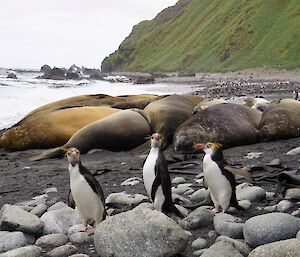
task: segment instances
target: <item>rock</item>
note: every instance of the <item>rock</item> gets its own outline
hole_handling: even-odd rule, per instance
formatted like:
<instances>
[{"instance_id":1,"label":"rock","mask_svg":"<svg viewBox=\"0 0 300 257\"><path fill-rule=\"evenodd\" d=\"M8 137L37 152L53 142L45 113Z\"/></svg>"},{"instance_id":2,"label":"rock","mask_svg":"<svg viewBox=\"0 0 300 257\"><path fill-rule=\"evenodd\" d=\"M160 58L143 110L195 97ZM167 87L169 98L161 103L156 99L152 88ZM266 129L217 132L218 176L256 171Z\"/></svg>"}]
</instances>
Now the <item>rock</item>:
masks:
<instances>
[{"instance_id":1,"label":"rock","mask_svg":"<svg viewBox=\"0 0 300 257\"><path fill-rule=\"evenodd\" d=\"M26 245L28 242L26 235L22 232L16 232L0 231L0 252L4 252L21 247Z\"/></svg>"},{"instance_id":2,"label":"rock","mask_svg":"<svg viewBox=\"0 0 300 257\"><path fill-rule=\"evenodd\" d=\"M5 204L2 208L0 212L0 229L3 230L14 231L16 230L35 235L39 235L42 234L43 228L43 223L37 216L27 212L19 207L13 205Z\"/></svg>"},{"instance_id":3,"label":"rock","mask_svg":"<svg viewBox=\"0 0 300 257\"><path fill-rule=\"evenodd\" d=\"M289 240L285 240L271 243L260 246L251 251L251 252L248 257L300 257L300 240L298 239L287 239Z\"/></svg>"},{"instance_id":4,"label":"rock","mask_svg":"<svg viewBox=\"0 0 300 257\"><path fill-rule=\"evenodd\" d=\"M69 257L90 257L86 254L72 254L74 255L70 255Z\"/></svg>"},{"instance_id":5,"label":"rock","mask_svg":"<svg viewBox=\"0 0 300 257\"><path fill-rule=\"evenodd\" d=\"M266 164L267 166L274 167L281 167L282 163L281 159L280 158L276 158L274 159L270 162Z\"/></svg>"},{"instance_id":6,"label":"rock","mask_svg":"<svg viewBox=\"0 0 300 257\"><path fill-rule=\"evenodd\" d=\"M238 202L240 206L244 208L246 210L251 209L249 208L253 205L252 204L249 200L242 200Z\"/></svg>"},{"instance_id":7,"label":"rock","mask_svg":"<svg viewBox=\"0 0 300 257\"><path fill-rule=\"evenodd\" d=\"M293 149L286 153L288 155L293 155L291 156L296 155L300 154L300 146L298 147L297 147Z\"/></svg>"},{"instance_id":8,"label":"rock","mask_svg":"<svg viewBox=\"0 0 300 257\"><path fill-rule=\"evenodd\" d=\"M172 184L177 184L184 183L186 181L185 178L181 177L176 177L172 179Z\"/></svg>"},{"instance_id":9,"label":"rock","mask_svg":"<svg viewBox=\"0 0 300 257\"><path fill-rule=\"evenodd\" d=\"M49 65L46 64L42 66L40 70L40 72L45 73L50 73L52 69Z\"/></svg>"},{"instance_id":10,"label":"rock","mask_svg":"<svg viewBox=\"0 0 300 257\"><path fill-rule=\"evenodd\" d=\"M24 206L35 207L40 204L45 203L46 203L48 196L47 194L44 194L40 195L35 197L34 196L32 200L22 202L17 204L20 207ZM29 209L31 210L34 208Z\"/></svg>"},{"instance_id":11,"label":"rock","mask_svg":"<svg viewBox=\"0 0 300 257\"><path fill-rule=\"evenodd\" d=\"M296 235L296 238L299 239L300 239L300 229Z\"/></svg>"},{"instance_id":12,"label":"rock","mask_svg":"<svg viewBox=\"0 0 300 257\"><path fill-rule=\"evenodd\" d=\"M65 203L60 201L61 202L57 202L48 208L48 211L58 210L59 209L66 208L70 207Z\"/></svg>"},{"instance_id":13,"label":"rock","mask_svg":"<svg viewBox=\"0 0 300 257\"><path fill-rule=\"evenodd\" d=\"M206 247L208 243L207 240L206 240L203 238L199 238L197 239L192 242L192 247L198 250L202 249Z\"/></svg>"},{"instance_id":14,"label":"rock","mask_svg":"<svg viewBox=\"0 0 300 257\"><path fill-rule=\"evenodd\" d=\"M176 187L172 187L172 193L176 194L181 195L191 190L194 191L190 186L192 184L186 183L188 184L180 184Z\"/></svg>"},{"instance_id":15,"label":"rock","mask_svg":"<svg viewBox=\"0 0 300 257\"><path fill-rule=\"evenodd\" d=\"M204 251L207 249L200 249L202 250L198 250L194 252L193 251L193 256L197 256L195 257L200 256L204 253Z\"/></svg>"},{"instance_id":16,"label":"rock","mask_svg":"<svg viewBox=\"0 0 300 257\"><path fill-rule=\"evenodd\" d=\"M296 236L297 233L300 229L300 219L288 214L282 213L270 213L253 217L246 221L244 227L243 231L244 237L247 243L249 243L252 247L256 247L260 245L282 240L288 239Z\"/></svg>"},{"instance_id":17,"label":"rock","mask_svg":"<svg viewBox=\"0 0 300 257\"><path fill-rule=\"evenodd\" d=\"M266 192L263 188L256 186L251 186L247 183L245 183L238 185L236 188L236 192L237 200L248 200L252 202L253 201L258 201L265 198L266 194Z\"/></svg>"},{"instance_id":18,"label":"rock","mask_svg":"<svg viewBox=\"0 0 300 257\"><path fill-rule=\"evenodd\" d=\"M47 256L52 257L63 257L71 255L77 252L78 251L77 247L76 247L72 245L68 244L66 245L60 246L54 249L47 253Z\"/></svg>"},{"instance_id":19,"label":"rock","mask_svg":"<svg viewBox=\"0 0 300 257\"><path fill-rule=\"evenodd\" d=\"M187 248L188 236L183 229L172 220L162 213L157 211L146 208L136 208L136 209L123 213L115 215L105 220L98 225L94 237L94 242L96 250L99 256L104 257L110 256L119 257L139 256L148 257L174 256L183 252Z\"/></svg>"},{"instance_id":20,"label":"rock","mask_svg":"<svg viewBox=\"0 0 300 257\"><path fill-rule=\"evenodd\" d=\"M172 201L175 203L181 203L185 205L187 205L191 204L191 201L188 199L178 194L176 194L172 193Z\"/></svg>"},{"instance_id":21,"label":"rock","mask_svg":"<svg viewBox=\"0 0 300 257\"><path fill-rule=\"evenodd\" d=\"M46 235L39 238L37 240L35 243L36 245L41 246L52 246L56 247L61 246L67 243L68 243L69 240L67 235L63 234L48 234L50 235Z\"/></svg>"},{"instance_id":22,"label":"rock","mask_svg":"<svg viewBox=\"0 0 300 257\"><path fill-rule=\"evenodd\" d=\"M131 178L130 178L126 180L121 183L121 186L133 186L139 184L142 179L137 177L133 177Z\"/></svg>"},{"instance_id":23,"label":"rock","mask_svg":"<svg viewBox=\"0 0 300 257\"><path fill-rule=\"evenodd\" d=\"M95 72L91 74L90 73L89 79L94 80L104 80L103 76L102 76L101 72Z\"/></svg>"},{"instance_id":24,"label":"rock","mask_svg":"<svg viewBox=\"0 0 300 257\"><path fill-rule=\"evenodd\" d=\"M271 200L273 200L275 196L275 192L266 192L266 199Z\"/></svg>"},{"instance_id":25,"label":"rock","mask_svg":"<svg viewBox=\"0 0 300 257\"><path fill-rule=\"evenodd\" d=\"M271 206L267 206L263 208L264 211L271 212L275 212L277 209L277 205L273 205Z\"/></svg>"},{"instance_id":26,"label":"rock","mask_svg":"<svg viewBox=\"0 0 300 257\"><path fill-rule=\"evenodd\" d=\"M17 76L13 73L9 73L7 77L7 78L12 79L17 79Z\"/></svg>"},{"instance_id":27,"label":"rock","mask_svg":"<svg viewBox=\"0 0 300 257\"><path fill-rule=\"evenodd\" d=\"M150 76L152 77L139 77L135 79L134 84L153 84L155 79L153 78L155 77Z\"/></svg>"},{"instance_id":28,"label":"rock","mask_svg":"<svg viewBox=\"0 0 300 257\"><path fill-rule=\"evenodd\" d=\"M281 212L286 212L293 207L293 205L290 201L286 200L284 200L280 201L277 205L277 210Z\"/></svg>"},{"instance_id":29,"label":"rock","mask_svg":"<svg viewBox=\"0 0 300 257\"><path fill-rule=\"evenodd\" d=\"M201 256L202 257L243 257L243 255L237 250L232 246L232 244L222 241L219 241L206 250L204 252Z\"/></svg>"},{"instance_id":30,"label":"rock","mask_svg":"<svg viewBox=\"0 0 300 257\"><path fill-rule=\"evenodd\" d=\"M212 224L214 215L212 211L207 208L209 207L203 206L198 208L192 212L185 218L180 221L179 224L181 227L187 230L191 230L200 228L208 226L211 224Z\"/></svg>"},{"instance_id":31,"label":"rock","mask_svg":"<svg viewBox=\"0 0 300 257\"><path fill-rule=\"evenodd\" d=\"M196 191L191 195L189 197L191 201L196 202L200 202L207 198L209 195L209 190L205 189L206 188L202 188Z\"/></svg>"},{"instance_id":32,"label":"rock","mask_svg":"<svg viewBox=\"0 0 300 257\"><path fill-rule=\"evenodd\" d=\"M41 204L40 204L33 208L30 212L30 213L35 215L39 217L40 217L46 212L48 207L47 206L47 205L43 203Z\"/></svg>"},{"instance_id":33,"label":"rock","mask_svg":"<svg viewBox=\"0 0 300 257\"><path fill-rule=\"evenodd\" d=\"M82 222L77 211L69 207L65 208L63 208L55 210L49 211L42 215L41 219L44 223L44 234L51 234L56 233L63 234L67 234L70 227L77 224L81 224Z\"/></svg>"},{"instance_id":34,"label":"rock","mask_svg":"<svg viewBox=\"0 0 300 257\"><path fill-rule=\"evenodd\" d=\"M66 79L78 80L82 78L81 77L79 73L73 72L67 72L66 77Z\"/></svg>"},{"instance_id":35,"label":"rock","mask_svg":"<svg viewBox=\"0 0 300 257\"><path fill-rule=\"evenodd\" d=\"M32 245L28 246L23 247L8 251L4 253L0 254L0 257L24 257L22 256L31 257L40 257L42 254L42 250L40 247Z\"/></svg>"},{"instance_id":36,"label":"rock","mask_svg":"<svg viewBox=\"0 0 300 257\"><path fill-rule=\"evenodd\" d=\"M296 217L300 217L300 209L298 209L294 211L290 214Z\"/></svg>"},{"instance_id":37,"label":"rock","mask_svg":"<svg viewBox=\"0 0 300 257\"><path fill-rule=\"evenodd\" d=\"M76 232L78 233L73 233L69 235L69 238L72 243L85 243L89 242L93 240L93 237L88 234L89 233L83 232Z\"/></svg>"},{"instance_id":38,"label":"rock","mask_svg":"<svg viewBox=\"0 0 300 257\"><path fill-rule=\"evenodd\" d=\"M142 201L150 199L147 196L140 194L131 195L124 192L119 192L121 193L113 193L108 196L105 201L105 202L109 207L120 206L124 206L124 205L131 209L140 204Z\"/></svg>"},{"instance_id":39,"label":"rock","mask_svg":"<svg viewBox=\"0 0 300 257\"><path fill-rule=\"evenodd\" d=\"M223 235L227 236L231 238L243 238L243 228L244 224L241 219L225 213L220 213L216 214L213 220L214 227L216 231L219 235Z\"/></svg>"},{"instance_id":40,"label":"rock","mask_svg":"<svg viewBox=\"0 0 300 257\"><path fill-rule=\"evenodd\" d=\"M216 240L216 242L223 241L232 244L236 250L237 249L243 256L248 256L251 250L251 248L246 244L238 240L230 238L231 237L223 236L219 236Z\"/></svg>"},{"instance_id":41,"label":"rock","mask_svg":"<svg viewBox=\"0 0 300 257\"><path fill-rule=\"evenodd\" d=\"M65 78L66 70L63 68L59 68L55 67L48 72L45 72L43 76L42 77L42 78L47 79L60 80L64 80Z\"/></svg>"},{"instance_id":42,"label":"rock","mask_svg":"<svg viewBox=\"0 0 300 257\"><path fill-rule=\"evenodd\" d=\"M285 199L289 199L300 200L300 188L291 188L287 189L287 190L285 194Z\"/></svg>"}]
</instances>

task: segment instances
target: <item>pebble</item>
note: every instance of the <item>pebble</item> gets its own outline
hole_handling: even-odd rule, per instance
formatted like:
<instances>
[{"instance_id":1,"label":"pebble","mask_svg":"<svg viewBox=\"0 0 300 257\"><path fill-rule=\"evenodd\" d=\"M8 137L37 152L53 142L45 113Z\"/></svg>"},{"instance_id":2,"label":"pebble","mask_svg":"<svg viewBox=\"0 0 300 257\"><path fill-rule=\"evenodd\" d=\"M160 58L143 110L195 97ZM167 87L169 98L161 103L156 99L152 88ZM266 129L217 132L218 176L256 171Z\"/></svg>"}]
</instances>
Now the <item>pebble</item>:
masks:
<instances>
[{"instance_id":1,"label":"pebble","mask_svg":"<svg viewBox=\"0 0 300 257\"><path fill-rule=\"evenodd\" d=\"M40 257L42 254L42 248L38 247L39 246L29 245L31 246L26 246L12 250L8 251L4 253L0 254L0 257L24 257L22 256L31 257Z\"/></svg>"},{"instance_id":2,"label":"pebble","mask_svg":"<svg viewBox=\"0 0 300 257\"><path fill-rule=\"evenodd\" d=\"M142 179L137 177L133 177L131 178L130 178L126 180L121 183L121 186L133 186L139 184Z\"/></svg>"},{"instance_id":3,"label":"pebble","mask_svg":"<svg viewBox=\"0 0 300 257\"><path fill-rule=\"evenodd\" d=\"M205 189L206 188L202 188L196 191L191 195L189 197L191 201L196 202L200 202L207 198L209 195L209 190Z\"/></svg>"},{"instance_id":4,"label":"pebble","mask_svg":"<svg viewBox=\"0 0 300 257\"><path fill-rule=\"evenodd\" d=\"M79 213L75 210L69 207L65 208L61 208L56 210L48 211L42 215L41 219L44 223L44 234L51 234L56 233L63 234L67 234L70 227L77 224L81 224L82 222L80 218Z\"/></svg>"},{"instance_id":5,"label":"pebble","mask_svg":"<svg viewBox=\"0 0 300 257\"><path fill-rule=\"evenodd\" d=\"M300 154L300 146L298 147L297 147L291 150L286 153L288 155L296 155Z\"/></svg>"},{"instance_id":6,"label":"pebble","mask_svg":"<svg viewBox=\"0 0 300 257\"><path fill-rule=\"evenodd\" d=\"M37 216L30 213L24 210L17 206L6 204L2 207L0 214L0 229L3 230L14 231L16 230L35 235L39 235L42 234L43 228L43 222Z\"/></svg>"},{"instance_id":7,"label":"pebble","mask_svg":"<svg viewBox=\"0 0 300 257\"><path fill-rule=\"evenodd\" d=\"M48 246L52 246L56 247L64 245L69 242L68 236L64 234L48 234L50 235L46 235L39 238L37 240L35 243L36 245L41 246L47 245Z\"/></svg>"},{"instance_id":8,"label":"pebble","mask_svg":"<svg viewBox=\"0 0 300 257\"><path fill-rule=\"evenodd\" d=\"M213 222L215 230L219 235L223 235L227 236L231 238L243 238L243 228L244 224L240 218L232 216L232 215L225 213L217 213L213 219Z\"/></svg>"},{"instance_id":9,"label":"pebble","mask_svg":"<svg viewBox=\"0 0 300 257\"><path fill-rule=\"evenodd\" d=\"M277 205L273 205L271 206L267 206L263 208L264 211L271 212L275 212L277 209Z\"/></svg>"},{"instance_id":10,"label":"pebble","mask_svg":"<svg viewBox=\"0 0 300 257\"><path fill-rule=\"evenodd\" d=\"M138 205L143 201L149 199L148 197L142 194L133 194L135 195L128 194L125 192L120 192L118 193L113 193L109 195L108 196L105 201L106 204L113 206L116 204L117 205L125 205L129 208L132 208Z\"/></svg>"},{"instance_id":11,"label":"pebble","mask_svg":"<svg viewBox=\"0 0 300 257\"><path fill-rule=\"evenodd\" d=\"M28 243L28 241L24 233L22 232L16 232L0 231L0 252L5 252L14 249L24 246Z\"/></svg>"},{"instance_id":12,"label":"pebble","mask_svg":"<svg viewBox=\"0 0 300 257\"><path fill-rule=\"evenodd\" d=\"M273 200L275 196L275 192L271 192L267 191L266 194L266 199L271 200Z\"/></svg>"},{"instance_id":13,"label":"pebble","mask_svg":"<svg viewBox=\"0 0 300 257\"><path fill-rule=\"evenodd\" d=\"M46 204L42 203L40 204L39 204L30 211L30 213L35 215L39 217L40 217L46 212L48 207L47 206Z\"/></svg>"},{"instance_id":14,"label":"pebble","mask_svg":"<svg viewBox=\"0 0 300 257\"><path fill-rule=\"evenodd\" d=\"M274 159L270 162L266 164L267 166L274 167L280 167L282 164L282 162L280 158L276 158Z\"/></svg>"},{"instance_id":15,"label":"pebble","mask_svg":"<svg viewBox=\"0 0 300 257\"><path fill-rule=\"evenodd\" d=\"M52 188L48 188L44 189L44 193L46 194L53 193L57 193L58 191L56 187L50 187Z\"/></svg>"},{"instance_id":16,"label":"pebble","mask_svg":"<svg viewBox=\"0 0 300 257\"><path fill-rule=\"evenodd\" d=\"M254 159L259 158L261 154L264 154L261 152L252 152L248 153L245 157L244 155L244 158L249 159Z\"/></svg>"},{"instance_id":17,"label":"pebble","mask_svg":"<svg viewBox=\"0 0 300 257\"><path fill-rule=\"evenodd\" d=\"M212 224L214 215L212 211L208 209L211 207L209 207L203 206L198 208L192 212L185 218L180 221L179 224L181 227L187 230L191 230L201 228L206 227Z\"/></svg>"},{"instance_id":18,"label":"pebble","mask_svg":"<svg viewBox=\"0 0 300 257\"><path fill-rule=\"evenodd\" d=\"M210 248L209 248L205 250L201 257L243 257L243 255L237 250L236 250L232 244L227 242L221 241L214 243Z\"/></svg>"},{"instance_id":19,"label":"pebble","mask_svg":"<svg viewBox=\"0 0 300 257\"><path fill-rule=\"evenodd\" d=\"M48 211L51 211L60 209L64 208L68 208L68 205L66 203L59 201L61 202L57 202L53 204L53 205L48 208Z\"/></svg>"},{"instance_id":20,"label":"pebble","mask_svg":"<svg viewBox=\"0 0 300 257\"><path fill-rule=\"evenodd\" d=\"M299 239L300 239L300 229L296 235L296 238Z\"/></svg>"},{"instance_id":21,"label":"pebble","mask_svg":"<svg viewBox=\"0 0 300 257\"><path fill-rule=\"evenodd\" d=\"M246 221L243 230L244 237L247 243L248 243L253 247L281 240L283 240L295 237L297 233L300 229L300 219L285 213L277 213L272 213L260 215L251 218Z\"/></svg>"},{"instance_id":22,"label":"pebble","mask_svg":"<svg viewBox=\"0 0 300 257\"><path fill-rule=\"evenodd\" d=\"M249 257L299 257L300 255L300 240L298 239L287 239L289 240L278 241L280 242L275 242L263 245L256 248L249 254Z\"/></svg>"},{"instance_id":23,"label":"pebble","mask_svg":"<svg viewBox=\"0 0 300 257\"><path fill-rule=\"evenodd\" d=\"M135 209L112 216L99 224L94 235L94 243L97 254L102 257L118 257L147 256L155 257L168 256L175 256L185 251L189 238L185 231L171 219L162 213L158 211L145 208L135 208ZM136 247L140 245L141 247Z\"/></svg>"},{"instance_id":24,"label":"pebble","mask_svg":"<svg viewBox=\"0 0 300 257\"><path fill-rule=\"evenodd\" d=\"M85 243L89 242L93 240L93 237L88 235L88 233L84 232L76 232L78 233L73 233L69 235L69 238L72 243Z\"/></svg>"},{"instance_id":25,"label":"pebble","mask_svg":"<svg viewBox=\"0 0 300 257\"><path fill-rule=\"evenodd\" d=\"M257 186L252 186L248 183L242 183L236 187L236 192L237 200L248 200L252 202L253 201L258 201L264 199L266 195L266 191L262 188Z\"/></svg>"},{"instance_id":26,"label":"pebble","mask_svg":"<svg viewBox=\"0 0 300 257\"><path fill-rule=\"evenodd\" d=\"M246 210L250 209L252 205L251 201L247 200L240 200L242 201L238 201L239 205L245 209Z\"/></svg>"},{"instance_id":27,"label":"pebble","mask_svg":"<svg viewBox=\"0 0 300 257\"><path fill-rule=\"evenodd\" d=\"M60 246L56 248L55 248L49 252L47 254L48 257L63 257L68 256L74 254L79 251L78 250L76 246L68 244L66 245Z\"/></svg>"},{"instance_id":28,"label":"pebble","mask_svg":"<svg viewBox=\"0 0 300 257\"><path fill-rule=\"evenodd\" d=\"M280 201L277 205L277 211L283 212L287 212L289 210L293 207L293 203L289 202L291 201L285 200Z\"/></svg>"},{"instance_id":29,"label":"pebble","mask_svg":"<svg viewBox=\"0 0 300 257\"><path fill-rule=\"evenodd\" d=\"M285 194L285 199L289 199L300 200L300 188L291 188L287 189L287 190Z\"/></svg>"},{"instance_id":30,"label":"pebble","mask_svg":"<svg viewBox=\"0 0 300 257\"><path fill-rule=\"evenodd\" d=\"M195 240L192 242L192 247L198 250L205 248L208 244L207 240L206 240L203 238L199 238Z\"/></svg>"},{"instance_id":31,"label":"pebble","mask_svg":"<svg viewBox=\"0 0 300 257\"><path fill-rule=\"evenodd\" d=\"M72 254L74 255L70 255L69 257L90 257L86 254Z\"/></svg>"},{"instance_id":32,"label":"pebble","mask_svg":"<svg viewBox=\"0 0 300 257\"><path fill-rule=\"evenodd\" d=\"M180 195L172 193L172 201L177 203L181 203L180 202L184 204L184 205L188 205L191 204L191 201L188 199Z\"/></svg>"},{"instance_id":33,"label":"pebble","mask_svg":"<svg viewBox=\"0 0 300 257\"><path fill-rule=\"evenodd\" d=\"M193 256L197 256L196 257L200 256L204 253L206 249L200 249L202 250L198 250L193 252Z\"/></svg>"},{"instance_id":34,"label":"pebble","mask_svg":"<svg viewBox=\"0 0 300 257\"><path fill-rule=\"evenodd\" d=\"M172 179L172 184L177 184L184 183L186 181L185 178L181 177L176 177Z\"/></svg>"},{"instance_id":35,"label":"pebble","mask_svg":"<svg viewBox=\"0 0 300 257\"><path fill-rule=\"evenodd\" d=\"M230 243L244 256L248 256L251 251L251 248L245 243L235 239L229 238L231 237L223 236L219 236L216 240L216 242L222 241Z\"/></svg>"}]
</instances>

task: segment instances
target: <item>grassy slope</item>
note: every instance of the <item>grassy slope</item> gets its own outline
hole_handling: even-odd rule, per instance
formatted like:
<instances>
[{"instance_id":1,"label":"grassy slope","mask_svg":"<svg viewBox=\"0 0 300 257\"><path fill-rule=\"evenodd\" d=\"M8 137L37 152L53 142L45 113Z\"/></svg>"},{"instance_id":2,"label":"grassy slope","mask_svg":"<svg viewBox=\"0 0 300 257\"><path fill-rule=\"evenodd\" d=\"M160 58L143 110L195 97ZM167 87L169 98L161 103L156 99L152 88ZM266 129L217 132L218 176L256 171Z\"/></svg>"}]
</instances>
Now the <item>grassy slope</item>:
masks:
<instances>
[{"instance_id":1,"label":"grassy slope","mask_svg":"<svg viewBox=\"0 0 300 257\"><path fill-rule=\"evenodd\" d=\"M179 70L192 71L222 71L258 67L268 67L292 69L300 67L300 0L192 0L182 13L166 22L161 22L157 19L143 22L134 27L133 31L123 42L117 51L105 60L104 64L109 64L113 70L122 70L135 71L139 70L150 71L175 71Z\"/></svg>"}]
</instances>

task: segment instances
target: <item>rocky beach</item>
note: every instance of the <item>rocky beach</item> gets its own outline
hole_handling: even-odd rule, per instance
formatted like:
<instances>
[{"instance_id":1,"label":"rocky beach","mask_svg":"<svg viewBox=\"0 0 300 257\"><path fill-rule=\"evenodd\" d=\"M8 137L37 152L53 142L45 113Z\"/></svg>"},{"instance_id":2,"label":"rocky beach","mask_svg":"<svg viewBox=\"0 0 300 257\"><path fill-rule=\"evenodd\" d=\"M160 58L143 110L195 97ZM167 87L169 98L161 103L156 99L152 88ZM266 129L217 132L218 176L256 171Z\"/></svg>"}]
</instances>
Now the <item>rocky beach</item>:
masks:
<instances>
[{"instance_id":1,"label":"rocky beach","mask_svg":"<svg viewBox=\"0 0 300 257\"><path fill-rule=\"evenodd\" d=\"M81 222L76 211L67 206L67 198L69 190L69 177L66 159L51 159L33 162L28 159L43 150L31 150L12 152L0 149L1 184L0 199L1 212L0 216L1 238L0 251L4 252L15 248L19 249L4 253L0 256L22 256L26 253L30 256L70 256L74 254L87 254L78 256L107 256L158 256L282 256L287 252L299 252L297 241L297 233L300 229L300 190L294 185L286 185L278 182L278 175L284 172L299 172L300 159L299 150L293 155L286 155L291 150L300 146L300 138L265 142L229 148L224 150L225 159L233 166L246 168L255 179L250 183L243 178L238 178L237 196L240 204L247 210L216 215L211 211L212 205L199 207L195 210L183 209L187 216L183 221L173 217L176 222L151 209L142 179L142 167L149 150L137 151L113 152L98 150L82 156L82 162L95 176L103 188L110 217L99 226L94 237L84 232L74 233L74 230ZM291 96L293 90L299 89L298 81L250 79L246 76L242 78L201 78L196 81L193 94L199 94L209 98L238 98L246 96L264 96L269 99ZM209 192L203 187L202 162L203 154L177 154L170 145L165 151L172 181L173 201L179 205L187 205L204 200ZM147 217L147 226L143 228L143 216ZM283 246L287 249L281 254L277 249ZM144 249L146 241L149 247ZM161 243L157 244L158 237Z\"/></svg>"}]
</instances>

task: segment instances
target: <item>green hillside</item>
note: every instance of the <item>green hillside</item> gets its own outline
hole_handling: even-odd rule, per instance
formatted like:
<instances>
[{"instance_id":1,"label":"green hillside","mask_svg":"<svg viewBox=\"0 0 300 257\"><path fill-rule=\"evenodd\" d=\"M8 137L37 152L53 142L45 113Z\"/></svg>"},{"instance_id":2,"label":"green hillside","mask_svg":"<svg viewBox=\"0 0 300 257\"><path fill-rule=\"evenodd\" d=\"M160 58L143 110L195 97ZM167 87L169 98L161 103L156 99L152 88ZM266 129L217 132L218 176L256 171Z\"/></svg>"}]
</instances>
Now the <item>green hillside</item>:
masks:
<instances>
[{"instance_id":1,"label":"green hillside","mask_svg":"<svg viewBox=\"0 0 300 257\"><path fill-rule=\"evenodd\" d=\"M135 26L129 36L123 41L118 50L105 59L102 64L102 71L188 71L192 72L203 71L223 71L259 67L268 67L290 69L300 68L300 0L180 0L175 6L165 10L154 19L150 21L144 21Z\"/></svg>"}]
</instances>

